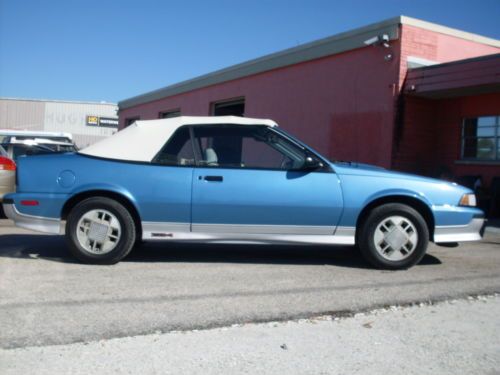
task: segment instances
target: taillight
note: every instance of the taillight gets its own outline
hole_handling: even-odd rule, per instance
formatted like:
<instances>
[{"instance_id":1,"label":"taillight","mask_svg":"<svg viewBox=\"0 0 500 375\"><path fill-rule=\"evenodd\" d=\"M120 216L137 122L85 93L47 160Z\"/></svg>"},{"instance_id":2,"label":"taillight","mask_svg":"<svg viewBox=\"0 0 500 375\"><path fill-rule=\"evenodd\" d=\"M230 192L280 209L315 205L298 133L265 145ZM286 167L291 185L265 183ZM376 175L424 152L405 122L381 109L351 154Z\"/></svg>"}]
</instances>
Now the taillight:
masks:
<instances>
[{"instance_id":1,"label":"taillight","mask_svg":"<svg viewBox=\"0 0 500 375\"><path fill-rule=\"evenodd\" d=\"M0 156L0 170L15 171L16 169L16 165L14 161L8 158Z\"/></svg>"},{"instance_id":2,"label":"taillight","mask_svg":"<svg viewBox=\"0 0 500 375\"><path fill-rule=\"evenodd\" d=\"M21 200L21 205L28 206L37 206L39 205L39 201L35 200Z\"/></svg>"}]
</instances>

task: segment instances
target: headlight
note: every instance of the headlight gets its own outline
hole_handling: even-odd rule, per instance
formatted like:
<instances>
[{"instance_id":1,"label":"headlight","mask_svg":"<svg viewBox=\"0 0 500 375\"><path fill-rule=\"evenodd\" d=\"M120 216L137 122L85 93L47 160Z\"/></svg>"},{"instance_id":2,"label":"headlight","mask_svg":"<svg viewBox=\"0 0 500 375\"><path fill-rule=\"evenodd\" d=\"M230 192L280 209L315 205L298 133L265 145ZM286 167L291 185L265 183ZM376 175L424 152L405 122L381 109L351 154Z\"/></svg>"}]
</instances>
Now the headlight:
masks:
<instances>
[{"instance_id":1,"label":"headlight","mask_svg":"<svg viewBox=\"0 0 500 375\"><path fill-rule=\"evenodd\" d=\"M476 206L476 199L475 194L469 193L468 194L464 194L461 198L459 204L461 206Z\"/></svg>"}]
</instances>

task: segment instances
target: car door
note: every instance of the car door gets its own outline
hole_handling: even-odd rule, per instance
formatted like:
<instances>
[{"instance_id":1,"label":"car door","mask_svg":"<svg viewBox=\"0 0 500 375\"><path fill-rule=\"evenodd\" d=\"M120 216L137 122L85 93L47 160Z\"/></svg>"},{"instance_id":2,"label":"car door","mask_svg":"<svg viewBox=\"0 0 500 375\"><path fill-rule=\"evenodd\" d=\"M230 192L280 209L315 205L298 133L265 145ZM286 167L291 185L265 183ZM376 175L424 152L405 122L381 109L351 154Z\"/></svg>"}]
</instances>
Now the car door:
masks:
<instances>
[{"instance_id":1,"label":"car door","mask_svg":"<svg viewBox=\"0 0 500 375\"><path fill-rule=\"evenodd\" d=\"M185 126L176 130L170 138L147 167L140 165L130 175L125 172L119 174L120 178L128 179L132 177L135 181L133 194L139 203L141 210L143 233L143 237L147 239L163 239L178 238L191 231L191 203L192 179L195 161L189 127Z\"/></svg>"},{"instance_id":2,"label":"car door","mask_svg":"<svg viewBox=\"0 0 500 375\"><path fill-rule=\"evenodd\" d=\"M264 126L234 125L224 125L210 126L204 125L193 128L194 144L199 156L199 161L193 175L192 204L192 232L207 233L295 234L300 235L332 235L341 215L343 203L338 177L329 166L313 170L300 169L310 154L305 149L269 128Z\"/></svg>"}]
</instances>

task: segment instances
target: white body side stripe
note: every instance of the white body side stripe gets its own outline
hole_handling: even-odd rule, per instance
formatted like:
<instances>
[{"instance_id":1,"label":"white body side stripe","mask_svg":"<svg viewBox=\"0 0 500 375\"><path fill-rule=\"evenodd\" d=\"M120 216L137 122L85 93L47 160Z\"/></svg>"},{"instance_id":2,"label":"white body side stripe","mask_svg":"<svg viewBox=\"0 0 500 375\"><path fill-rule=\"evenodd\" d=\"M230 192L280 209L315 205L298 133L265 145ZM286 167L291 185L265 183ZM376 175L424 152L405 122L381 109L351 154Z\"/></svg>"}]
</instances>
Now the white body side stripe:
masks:
<instances>
[{"instance_id":1,"label":"white body side stripe","mask_svg":"<svg viewBox=\"0 0 500 375\"><path fill-rule=\"evenodd\" d=\"M189 223L167 223L143 222L143 240L177 241L223 243L260 243L265 244L275 243L290 244L294 243L309 244L338 244L351 245L355 243L355 227L340 227L336 228L329 226L306 226L284 225L238 225L216 224L193 224L191 228Z\"/></svg>"}]
</instances>

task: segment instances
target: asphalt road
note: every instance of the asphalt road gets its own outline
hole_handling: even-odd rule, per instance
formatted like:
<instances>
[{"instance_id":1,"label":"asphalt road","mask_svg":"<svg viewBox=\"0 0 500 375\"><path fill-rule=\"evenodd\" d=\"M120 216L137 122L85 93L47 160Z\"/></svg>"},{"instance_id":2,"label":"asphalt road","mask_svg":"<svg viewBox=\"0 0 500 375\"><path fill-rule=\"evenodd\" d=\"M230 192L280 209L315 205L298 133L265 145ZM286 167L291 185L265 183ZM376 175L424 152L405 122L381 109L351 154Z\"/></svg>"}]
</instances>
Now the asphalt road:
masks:
<instances>
[{"instance_id":1,"label":"asphalt road","mask_svg":"<svg viewBox=\"0 0 500 375\"><path fill-rule=\"evenodd\" d=\"M241 323L291 319L329 313L342 314L382 306L451 298L473 294L500 292L500 235L489 232L482 242L447 248L432 246L420 265L406 271L391 272L371 269L353 248L252 246L176 245L147 245L135 251L124 261L114 266L94 266L78 264L68 255L63 237L42 235L14 228L9 221L3 219L0 223L0 348L11 348L88 341L178 330L197 329Z\"/></svg>"}]
</instances>

